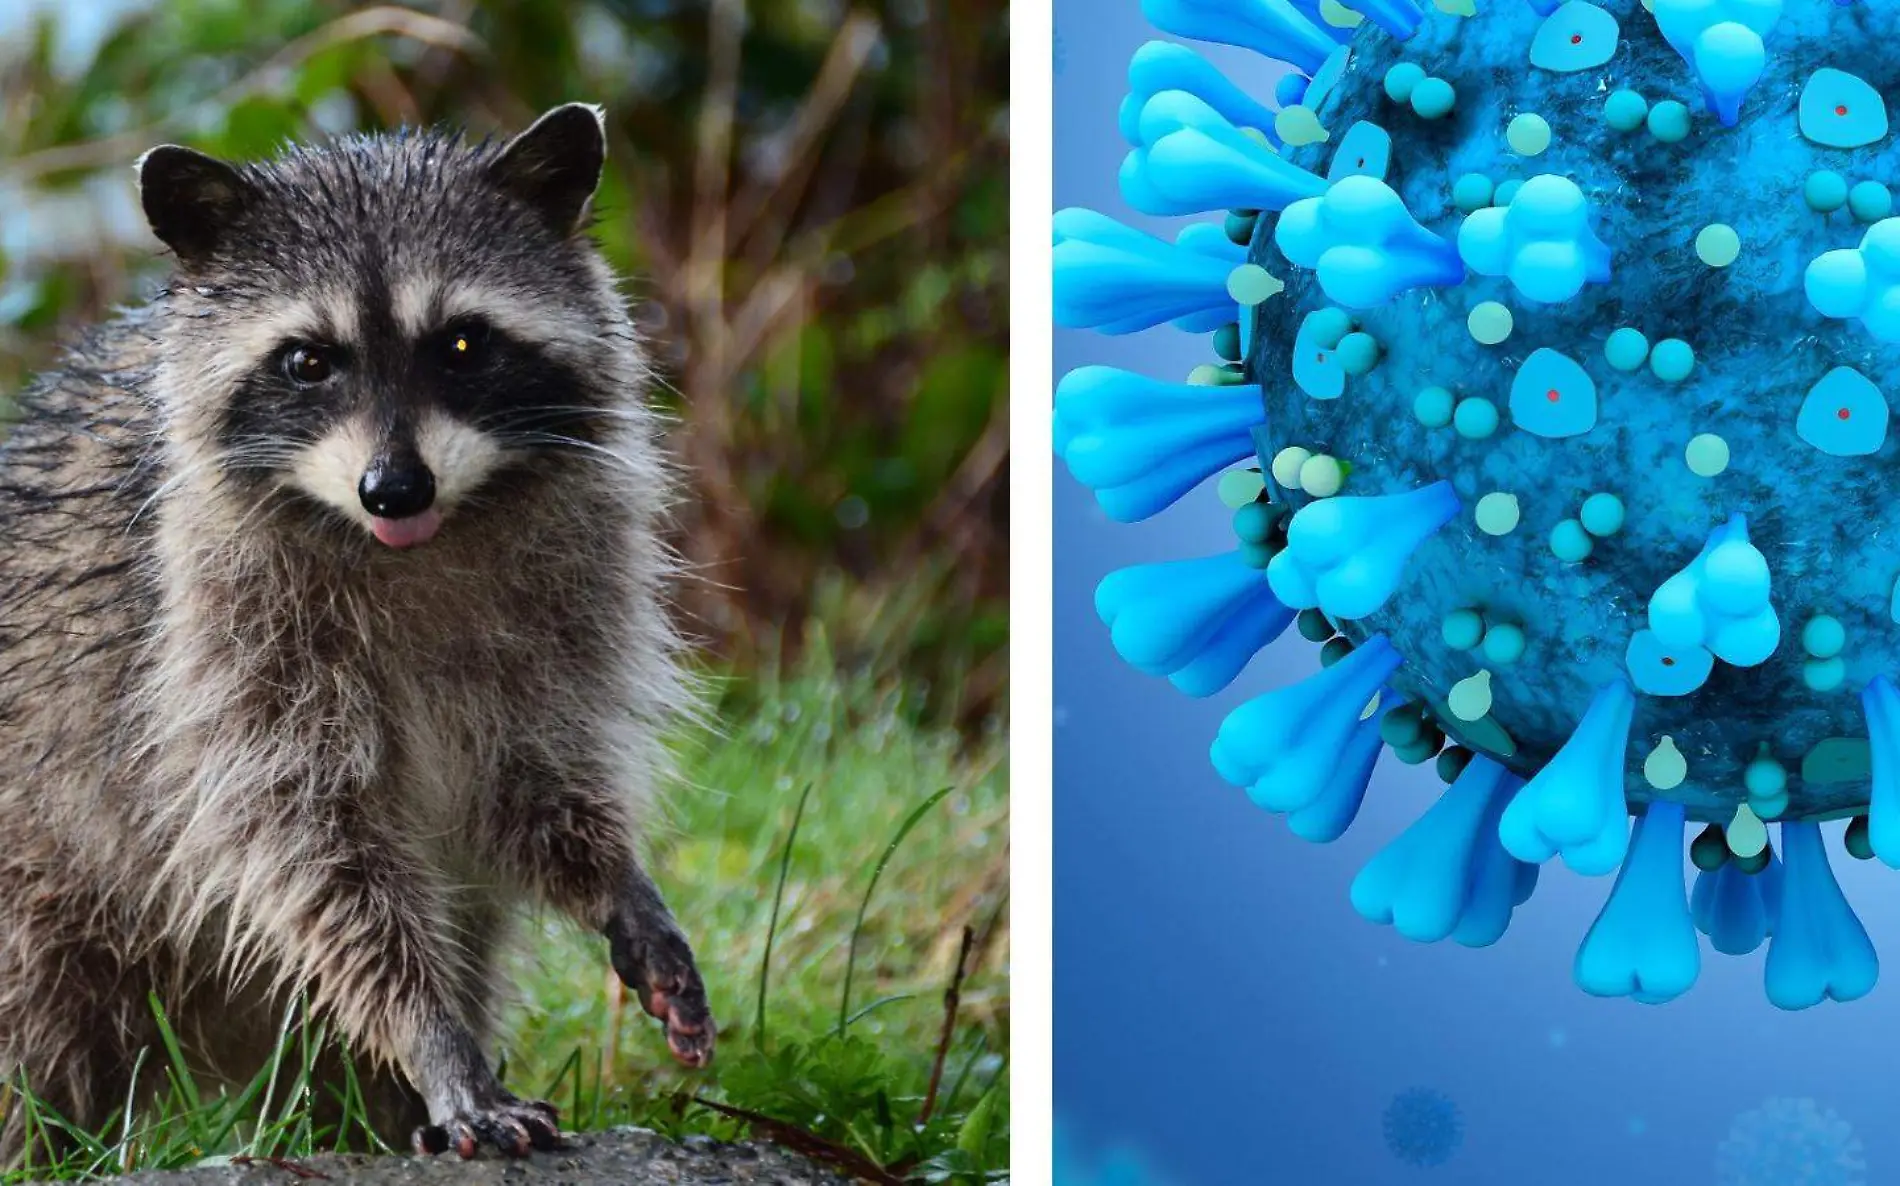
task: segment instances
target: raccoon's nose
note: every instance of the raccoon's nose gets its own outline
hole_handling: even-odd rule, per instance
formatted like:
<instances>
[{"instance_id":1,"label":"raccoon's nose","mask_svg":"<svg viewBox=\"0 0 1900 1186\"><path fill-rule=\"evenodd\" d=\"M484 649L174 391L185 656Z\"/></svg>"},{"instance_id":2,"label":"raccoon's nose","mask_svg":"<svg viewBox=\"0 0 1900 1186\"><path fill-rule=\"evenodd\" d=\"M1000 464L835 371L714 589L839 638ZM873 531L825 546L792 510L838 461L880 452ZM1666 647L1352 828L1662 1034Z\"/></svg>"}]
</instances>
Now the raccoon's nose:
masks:
<instances>
[{"instance_id":1,"label":"raccoon's nose","mask_svg":"<svg viewBox=\"0 0 1900 1186\"><path fill-rule=\"evenodd\" d=\"M358 493L362 505L371 514L381 518L402 519L421 514L432 506L436 492L435 481L431 472L420 460L379 459L371 464L360 480Z\"/></svg>"}]
</instances>

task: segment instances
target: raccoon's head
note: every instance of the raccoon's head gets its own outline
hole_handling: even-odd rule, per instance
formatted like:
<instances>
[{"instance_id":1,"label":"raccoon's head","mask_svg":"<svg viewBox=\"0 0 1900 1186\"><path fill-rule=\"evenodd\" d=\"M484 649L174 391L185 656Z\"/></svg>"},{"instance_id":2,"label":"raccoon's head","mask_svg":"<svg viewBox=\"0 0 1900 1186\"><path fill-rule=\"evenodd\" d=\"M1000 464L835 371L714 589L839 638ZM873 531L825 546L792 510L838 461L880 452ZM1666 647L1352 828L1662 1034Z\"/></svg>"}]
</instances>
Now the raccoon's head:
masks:
<instances>
[{"instance_id":1,"label":"raccoon's head","mask_svg":"<svg viewBox=\"0 0 1900 1186\"><path fill-rule=\"evenodd\" d=\"M242 514L291 515L318 529L363 532L394 548L424 544L440 532L482 533L484 515L511 514L581 471L598 472L606 455L624 471L646 465L623 446L645 444L644 363L612 277L582 230L606 154L599 109L574 103L553 110L506 144L467 145L458 136L432 132L353 138L319 148L292 148L270 161L236 166L178 146L155 147L137 163L141 201L153 231L177 256L158 390L174 470L210 497L234 496Z\"/></svg>"}]
</instances>

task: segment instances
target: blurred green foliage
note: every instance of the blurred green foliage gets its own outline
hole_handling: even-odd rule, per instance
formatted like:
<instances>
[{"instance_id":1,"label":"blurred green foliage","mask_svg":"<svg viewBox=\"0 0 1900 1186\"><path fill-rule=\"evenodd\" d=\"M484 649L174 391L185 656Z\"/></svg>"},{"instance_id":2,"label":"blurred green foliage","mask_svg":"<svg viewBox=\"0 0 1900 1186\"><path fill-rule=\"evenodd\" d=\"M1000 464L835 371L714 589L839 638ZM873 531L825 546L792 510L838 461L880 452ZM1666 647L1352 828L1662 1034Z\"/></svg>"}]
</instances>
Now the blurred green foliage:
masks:
<instances>
[{"instance_id":1,"label":"blurred green foliage","mask_svg":"<svg viewBox=\"0 0 1900 1186\"><path fill-rule=\"evenodd\" d=\"M315 0L9 0L0 10L0 396L17 390L72 328L146 294L166 267L139 219L128 165L149 145L172 140L236 159L270 153L282 141L409 123L454 122L478 135L517 130L544 108L575 98L605 104L610 134L609 170L597 199L598 236L649 327L676 419L672 442L689 478L676 541L696 576L682 597L699 633L742 669L790 657L818 619L840 661L928 683L927 713L974 723L1001 705L1007 636L1007 10L1002 0L448 0L395 8Z\"/></svg>"}]
</instances>

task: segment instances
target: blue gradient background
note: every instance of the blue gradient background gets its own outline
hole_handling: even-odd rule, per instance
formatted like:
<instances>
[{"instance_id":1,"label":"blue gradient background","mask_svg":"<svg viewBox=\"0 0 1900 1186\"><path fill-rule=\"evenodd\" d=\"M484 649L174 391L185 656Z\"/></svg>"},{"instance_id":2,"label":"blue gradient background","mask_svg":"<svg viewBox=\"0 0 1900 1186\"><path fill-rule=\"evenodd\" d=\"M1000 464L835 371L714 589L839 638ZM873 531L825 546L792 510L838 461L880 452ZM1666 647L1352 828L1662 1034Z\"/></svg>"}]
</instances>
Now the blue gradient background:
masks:
<instances>
[{"instance_id":1,"label":"blue gradient background","mask_svg":"<svg viewBox=\"0 0 1900 1186\"><path fill-rule=\"evenodd\" d=\"M1479 1186L1715 1183L1715 1151L1734 1116L1773 1095L1811 1096L1852 1123L1863 1144L1870 1186L1900 1181L1900 1135L1887 1120L1895 1105L1900 984L1885 983L1863 1001L1788 1015L1766 1004L1761 987L1763 952L1733 960L1704 948L1702 979L1686 997L1659 1008L1584 996L1570 981L1571 958L1612 885L1550 866L1500 945L1484 950L1412 944L1354 914L1346 894L1356 869L1427 807L1441 786L1428 769L1383 762L1356 827L1330 847L1303 843L1212 773L1206 749L1224 715L1244 699L1315 671L1318 650L1290 631L1225 692L1198 703L1120 663L1091 607L1094 584L1115 567L1231 549L1228 515L1209 486L1146 524L1114 524L1058 464L1055 491L1056 1111L1096 1141L1132 1143L1181 1183L1377 1184L1432 1180ZM1056 0L1055 203L1092 206L1139 227L1172 234L1172 220L1143 218L1121 203L1114 176L1125 149L1114 124L1130 53L1157 34L1141 18L1137 0ZM1448 1093L1464 1112L1465 1141L1448 1165L1422 1172L1396 1162L1382 1144L1381 1113L1394 1093L1417 1084ZM1061 329L1054 333L1054 377L1081 363L1103 362L1174 380L1211 356L1204 339L1165 328L1118 339ZM1883 956L1900 960L1900 875L1841 854L1838 824L1827 829L1837 874ZM1198 46L1254 94L1268 100L1278 69L1248 54Z\"/></svg>"}]
</instances>

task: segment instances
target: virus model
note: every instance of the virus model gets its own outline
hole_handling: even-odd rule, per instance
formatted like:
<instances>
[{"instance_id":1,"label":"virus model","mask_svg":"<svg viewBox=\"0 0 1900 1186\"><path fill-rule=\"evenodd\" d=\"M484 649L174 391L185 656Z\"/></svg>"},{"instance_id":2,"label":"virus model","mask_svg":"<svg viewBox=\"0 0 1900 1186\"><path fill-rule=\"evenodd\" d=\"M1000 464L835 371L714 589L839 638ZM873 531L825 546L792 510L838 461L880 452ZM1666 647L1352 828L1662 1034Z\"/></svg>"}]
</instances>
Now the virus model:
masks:
<instances>
[{"instance_id":1,"label":"virus model","mask_svg":"<svg viewBox=\"0 0 1900 1186\"><path fill-rule=\"evenodd\" d=\"M1096 366L1069 373L1056 392L1056 448L1115 519L1147 518L1221 471L1240 546L1230 554L1120 571L1102 583L1096 602L1125 658L1196 696L1216 692L1289 624L1323 647L1321 673L1235 710L1212 746L1216 769L1310 840L1333 840L1350 824L1382 749L1411 764L1435 760L1445 797L1355 880L1354 906L1412 939L1493 943L1553 856L1586 875L1622 871L1574 966L1584 990L1654 1003L1680 995L1698 975L1700 928L1719 952L1750 952L1767 940L1766 994L1784 1009L1863 996L1877 978L1875 951L1833 878L1819 825L1844 818L1847 851L1900 867L1900 511L1887 394L1900 392L1900 222L1885 184L1900 159L1882 96L1900 86L1900 4L1795 0L1362 0L1143 0L1150 21L1181 37L1240 45L1289 64L1270 109L1183 45L1151 42L1134 55L1119 126L1132 147L1119 174L1126 203L1149 216L1213 214L1166 242L1083 208L1055 215L1056 320L1117 335L1166 324L1212 335L1210 361L1182 384ZM1698 884L1685 901L1681 847L1691 822Z\"/></svg>"},{"instance_id":2,"label":"virus model","mask_svg":"<svg viewBox=\"0 0 1900 1186\"><path fill-rule=\"evenodd\" d=\"M1717 1180L1720 1186L1866 1186L1866 1169L1862 1144L1849 1124L1830 1109L1823 1109L1810 1099L1774 1098L1736 1117L1717 1151Z\"/></svg>"},{"instance_id":3,"label":"virus model","mask_svg":"<svg viewBox=\"0 0 1900 1186\"><path fill-rule=\"evenodd\" d=\"M1462 1116L1456 1104L1443 1093L1431 1089L1414 1087L1395 1095L1383 1112L1382 1125L1385 1144L1395 1158L1414 1167L1427 1168L1444 1164L1458 1148L1463 1138Z\"/></svg>"}]
</instances>

